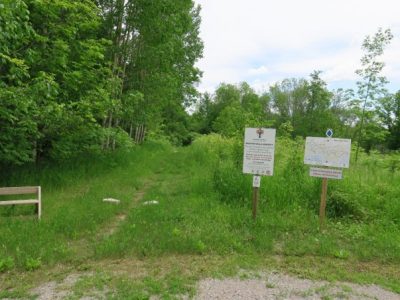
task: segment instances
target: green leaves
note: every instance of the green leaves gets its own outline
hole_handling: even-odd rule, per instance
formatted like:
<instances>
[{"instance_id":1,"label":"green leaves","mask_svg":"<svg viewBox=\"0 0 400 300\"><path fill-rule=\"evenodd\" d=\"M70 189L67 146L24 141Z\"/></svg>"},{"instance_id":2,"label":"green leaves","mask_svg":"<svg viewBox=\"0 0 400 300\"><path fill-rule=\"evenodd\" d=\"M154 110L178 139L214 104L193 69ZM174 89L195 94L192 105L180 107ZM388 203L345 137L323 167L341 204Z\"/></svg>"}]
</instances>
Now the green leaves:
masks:
<instances>
[{"instance_id":1,"label":"green leaves","mask_svg":"<svg viewBox=\"0 0 400 300\"><path fill-rule=\"evenodd\" d=\"M102 114L98 112L99 106L94 105L92 109L87 103L88 95L94 90L103 90L109 72L104 59L106 43L97 37L96 27L100 24L97 10L92 1L28 0L24 2L19 0L13 1L6 0L0 14L0 76L2 84L0 91L0 122L2 130L0 152L1 163L19 164L33 161L43 156L66 157L84 150L93 143L93 138L84 138L84 136L99 136L99 127L95 117ZM97 138L96 144L101 144L100 138Z\"/></svg>"},{"instance_id":2,"label":"green leaves","mask_svg":"<svg viewBox=\"0 0 400 300\"><path fill-rule=\"evenodd\" d=\"M199 10L191 0L176 2L161 0L153 1L93 0L2 0L0 14L0 122L2 130L0 152L0 160L4 163L19 164L44 158L67 158L85 151L114 148L129 145L128 131L131 137L138 126L152 130L161 129L179 143L188 137L188 121L184 106L190 104L197 95L193 85L199 78L200 72L193 66L202 53L202 44L199 38Z\"/></svg>"},{"instance_id":3,"label":"green leaves","mask_svg":"<svg viewBox=\"0 0 400 300\"><path fill-rule=\"evenodd\" d=\"M355 71L363 80L357 82L358 90L358 94L361 100L363 100L363 106L358 137L358 141L356 155L356 161L357 163L359 149L360 145L363 141L363 133L365 114L367 109L372 107L377 99L384 96L387 92L384 85L388 82L384 76L379 76L384 66L383 62L378 61L379 56L383 54L384 49L390 42L393 36L389 28L383 31L380 27L374 36L366 36L362 45L362 49L366 52L361 59L362 68Z\"/></svg>"},{"instance_id":4,"label":"green leaves","mask_svg":"<svg viewBox=\"0 0 400 300\"><path fill-rule=\"evenodd\" d=\"M37 124L34 119L38 112L36 104L29 96L28 89L23 89L12 87L0 89L0 126L2 129L2 133L0 136L0 157L3 163L10 163L19 164L32 161L34 156L33 147L33 143L38 136L38 131Z\"/></svg>"}]
</instances>

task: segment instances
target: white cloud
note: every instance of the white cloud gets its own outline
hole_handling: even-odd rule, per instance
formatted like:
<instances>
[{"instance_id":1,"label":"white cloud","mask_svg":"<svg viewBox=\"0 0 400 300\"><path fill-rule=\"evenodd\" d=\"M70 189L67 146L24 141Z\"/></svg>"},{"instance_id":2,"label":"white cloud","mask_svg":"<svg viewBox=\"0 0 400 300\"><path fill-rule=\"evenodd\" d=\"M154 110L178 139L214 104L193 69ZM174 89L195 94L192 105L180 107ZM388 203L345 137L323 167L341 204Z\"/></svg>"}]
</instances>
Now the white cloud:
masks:
<instances>
[{"instance_id":1,"label":"white cloud","mask_svg":"<svg viewBox=\"0 0 400 300\"><path fill-rule=\"evenodd\" d=\"M251 68L248 72L249 75L261 75L268 74L269 72L268 68L264 66L261 66L257 68Z\"/></svg>"},{"instance_id":2,"label":"white cloud","mask_svg":"<svg viewBox=\"0 0 400 300\"><path fill-rule=\"evenodd\" d=\"M291 0L196 0L202 7L202 15L201 36L205 44L204 57L197 65L205 72L199 89L212 91L219 83L247 81L255 86L269 85L268 83L288 77L308 76L313 70L322 70L324 79L328 81L341 81L346 80L355 81L358 77L353 73L359 66L359 61L362 55L361 44L365 36L374 34L378 27L391 28L396 37L386 52L384 58L387 66L384 73L390 81L400 84L399 70L400 66L400 20L398 16L400 5L399 0L383 0L379 1L365 0L338 0L334 1L306 0L299 1Z\"/></svg>"}]
</instances>

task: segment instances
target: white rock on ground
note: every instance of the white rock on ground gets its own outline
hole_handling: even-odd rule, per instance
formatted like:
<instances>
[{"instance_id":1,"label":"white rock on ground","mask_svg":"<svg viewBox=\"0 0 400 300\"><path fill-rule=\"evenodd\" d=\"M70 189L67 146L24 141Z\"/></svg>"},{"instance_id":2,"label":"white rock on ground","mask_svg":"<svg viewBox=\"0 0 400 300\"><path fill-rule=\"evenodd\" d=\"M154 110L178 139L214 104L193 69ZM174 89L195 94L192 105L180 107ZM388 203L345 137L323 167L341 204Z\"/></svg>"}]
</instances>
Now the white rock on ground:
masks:
<instances>
[{"instance_id":1,"label":"white rock on ground","mask_svg":"<svg viewBox=\"0 0 400 300\"><path fill-rule=\"evenodd\" d=\"M143 202L143 205L158 205L159 203L159 202L155 200L150 200L152 201L147 201Z\"/></svg>"},{"instance_id":2,"label":"white rock on ground","mask_svg":"<svg viewBox=\"0 0 400 300\"><path fill-rule=\"evenodd\" d=\"M120 202L120 200L112 198L105 198L104 197L103 202L109 202L119 204Z\"/></svg>"}]
</instances>

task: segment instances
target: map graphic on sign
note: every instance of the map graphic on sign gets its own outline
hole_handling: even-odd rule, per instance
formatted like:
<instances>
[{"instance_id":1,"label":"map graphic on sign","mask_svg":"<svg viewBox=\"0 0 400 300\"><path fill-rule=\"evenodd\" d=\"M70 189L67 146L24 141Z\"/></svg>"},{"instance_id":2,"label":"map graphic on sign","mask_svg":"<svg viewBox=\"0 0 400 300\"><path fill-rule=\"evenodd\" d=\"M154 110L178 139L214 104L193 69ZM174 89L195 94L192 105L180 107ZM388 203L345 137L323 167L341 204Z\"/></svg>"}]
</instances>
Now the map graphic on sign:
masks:
<instances>
[{"instance_id":1,"label":"map graphic on sign","mask_svg":"<svg viewBox=\"0 0 400 300\"><path fill-rule=\"evenodd\" d=\"M243 165L243 173L259 175L273 176L274 157L275 139L276 129L256 128L246 128L245 131L244 152Z\"/></svg>"},{"instance_id":2,"label":"map graphic on sign","mask_svg":"<svg viewBox=\"0 0 400 300\"><path fill-rule=\"evenodd\" d=\"M349 139L328 138L314 137L307 137L306 140L304 160L305 164L321 166L325 166L341 168L349 168L350 155L351 149L351 140Z\"/></svg>"}]
</instances>

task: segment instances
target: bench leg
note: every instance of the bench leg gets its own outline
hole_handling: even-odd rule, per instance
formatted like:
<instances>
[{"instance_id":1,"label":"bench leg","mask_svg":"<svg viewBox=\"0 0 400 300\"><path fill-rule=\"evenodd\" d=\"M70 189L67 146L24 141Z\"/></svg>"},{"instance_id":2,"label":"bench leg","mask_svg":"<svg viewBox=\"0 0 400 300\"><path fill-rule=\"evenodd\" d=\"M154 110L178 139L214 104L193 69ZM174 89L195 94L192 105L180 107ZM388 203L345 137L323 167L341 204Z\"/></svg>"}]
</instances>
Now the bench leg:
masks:
<instances>
[{"instance_id":1,"label":"bench leg","mask_svg":"<svg viewBox=\"0 0 400 300\"><path fill-rule=\"evenodd\" d=\"M41 215L41 186L38 186L38 218L40 221Z\"/></svg>"},{"instance_id":2,"label":"bench leg","mask_svg":"<svg viewBox=\"0 0 400 300\"><path fill-rule=\"evenodd\" d=\"M37 210L38 218L40 221L41 215L41 203L40 201L37 205Z\"/></svg>"}]
</instances>

